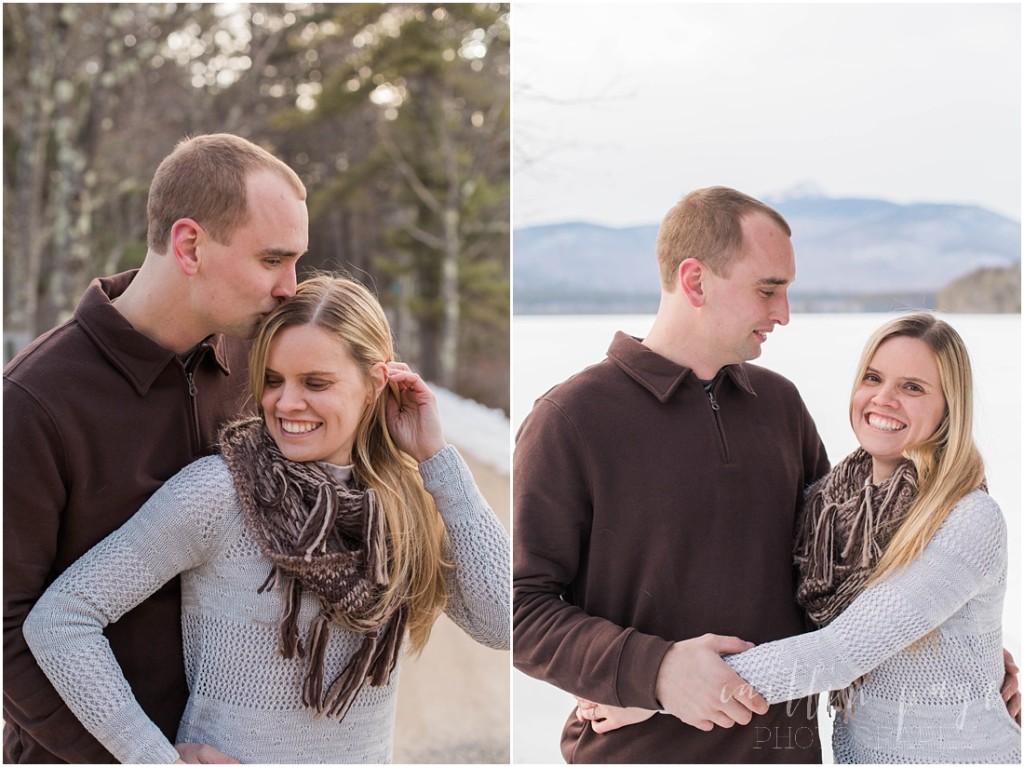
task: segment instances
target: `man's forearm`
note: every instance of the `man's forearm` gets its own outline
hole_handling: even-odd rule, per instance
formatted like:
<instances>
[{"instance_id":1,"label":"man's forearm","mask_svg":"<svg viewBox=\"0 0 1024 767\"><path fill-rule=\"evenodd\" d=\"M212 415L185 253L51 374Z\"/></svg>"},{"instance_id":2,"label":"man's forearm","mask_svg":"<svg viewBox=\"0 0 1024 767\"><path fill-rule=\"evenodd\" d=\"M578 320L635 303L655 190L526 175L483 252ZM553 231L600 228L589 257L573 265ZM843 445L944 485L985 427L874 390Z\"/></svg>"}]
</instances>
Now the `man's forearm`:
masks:
<instances>
[{"instance_id":1,"label":"man's forearm","mask_svg":"<svg viewBox=\"0 0 1024 767\"><path fill-rule=\"evenodd\" d=\"M514 611L513 658L515 667L531 676L548 682L572 694L615 705L656 708L655 683L662 658L672 645L669 641L618 625L605 619L592 616L552 595L525 592L521 586L517 586L514 595Z\"/></svg>"}]
</instances>

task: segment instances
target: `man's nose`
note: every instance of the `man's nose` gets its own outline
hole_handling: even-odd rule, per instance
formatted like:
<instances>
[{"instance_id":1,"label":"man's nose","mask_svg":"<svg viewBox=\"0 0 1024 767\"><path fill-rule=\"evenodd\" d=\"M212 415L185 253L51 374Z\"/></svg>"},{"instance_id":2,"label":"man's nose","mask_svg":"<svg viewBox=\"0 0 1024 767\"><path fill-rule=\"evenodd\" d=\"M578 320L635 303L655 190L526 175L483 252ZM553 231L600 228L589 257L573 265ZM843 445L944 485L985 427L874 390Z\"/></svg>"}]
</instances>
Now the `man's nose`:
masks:
<instances>
[{"instance_id":1,"label":"man's nose","mask_svg":"<svg viewBox=\"0 0 1024 767\"><path fill-rule=\"evenodd\" d=\"M296 291L297 284L296 265L294 260L289 260L288 265L282 269L281 276L276 285L272 294L273 296L282 300L293 297Z\"/></svg>"}]
</instances>

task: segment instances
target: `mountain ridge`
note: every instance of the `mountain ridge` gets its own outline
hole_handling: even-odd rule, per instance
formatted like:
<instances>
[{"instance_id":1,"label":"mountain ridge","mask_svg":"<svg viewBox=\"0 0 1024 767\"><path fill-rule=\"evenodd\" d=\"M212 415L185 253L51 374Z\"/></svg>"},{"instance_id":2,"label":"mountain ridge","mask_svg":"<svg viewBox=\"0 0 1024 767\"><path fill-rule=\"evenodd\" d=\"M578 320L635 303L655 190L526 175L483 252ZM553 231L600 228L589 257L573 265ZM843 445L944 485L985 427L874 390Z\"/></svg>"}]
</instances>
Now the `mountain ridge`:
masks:
<instances>
[{"instance_id":1,"label":"mountain ridge","mask_svg":"<svg viewBox=\"0 0 1024 767\"><path fill-rule=\"evenodd\" d=\"M901 296L918 305L933 306L937 293L964 276L979 270L1007 268L1020 263L1020 222L978 206L937 203L897 203L867 198L834 198L818 195L766 200L790 222L799 270L791 292L795 300L833 297L833 301L811 301L822 310L835 310L836 300L847 310L855 309L866 297ZM634 296L646 309L653 297L656 310L659 283L654 253L658 224L616 227L580 221L542 224L513 230L515 311L574 311L571 303L596 304L589 310L602 311L603 305L629 303Z\"/></svg>"}]
</instances>

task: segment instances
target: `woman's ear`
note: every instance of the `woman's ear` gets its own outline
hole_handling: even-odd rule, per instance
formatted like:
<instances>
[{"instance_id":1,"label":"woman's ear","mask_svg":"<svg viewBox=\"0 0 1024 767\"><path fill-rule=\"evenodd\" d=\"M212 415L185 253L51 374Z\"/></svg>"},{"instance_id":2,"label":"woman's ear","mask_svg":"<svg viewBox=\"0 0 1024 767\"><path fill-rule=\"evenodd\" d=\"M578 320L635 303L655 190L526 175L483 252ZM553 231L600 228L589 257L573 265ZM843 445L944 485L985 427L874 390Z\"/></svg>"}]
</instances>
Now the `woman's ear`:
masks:
<instances>
[{"instance_id":1,"label":"woman's ear","mask_svg":"<svg viewBox=\"0 0 1024 767\"><path fill-rule=\"evenodd\" d=\"M367 405L375 402L380 396L388 381L387 368L386 364L382 362L377 362L372 365L370 369L369 380L369 390L367 396Z\"/></svg>"},{"instance_id":2,"label":"woman's ear","mask_svg":"<svg viewBox=\"0 0 1024 767\"><path fill-rule=\"evenodd\" d=\"M170 245L171 254L183 272L188 276L193 276L197 273L199 265L198 243L203 229L192 219L184 218L175 221L171 228Z\"/></svg>"}]
</instances>

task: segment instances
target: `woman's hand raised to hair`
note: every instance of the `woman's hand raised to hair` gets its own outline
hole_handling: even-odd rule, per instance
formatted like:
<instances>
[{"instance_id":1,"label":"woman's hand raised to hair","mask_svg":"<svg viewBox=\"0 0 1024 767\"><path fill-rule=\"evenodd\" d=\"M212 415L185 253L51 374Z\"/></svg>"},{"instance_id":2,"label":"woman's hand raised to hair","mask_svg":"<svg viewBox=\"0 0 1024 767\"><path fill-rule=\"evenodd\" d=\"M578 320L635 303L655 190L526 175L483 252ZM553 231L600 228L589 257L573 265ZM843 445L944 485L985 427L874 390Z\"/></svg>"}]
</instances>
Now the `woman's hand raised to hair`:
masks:
<instances>
[{"instance_id":1,"label":"woman's hand raised to hair","mask_svg":"<svg viewBox=\"0 0 1024 767\"><path fill-rule=\"evenodd\" d=\"M421 463L432 457L446 445L442 430L435 396L419 375L415 373L405 363L391 362L386 364L389 384L385 392L387 403L386 416L391 437L399 448Z\"/></svg>"}]
</instances>

